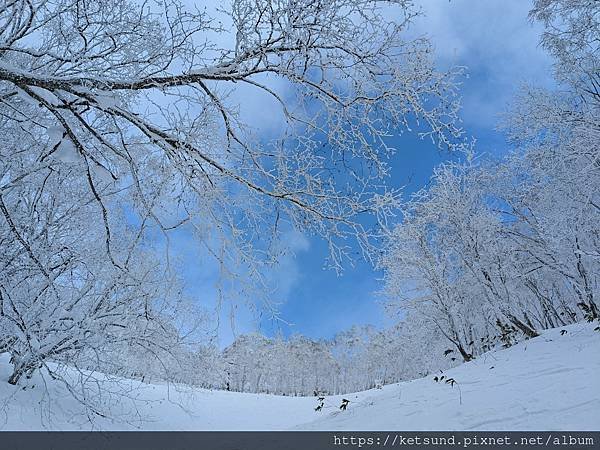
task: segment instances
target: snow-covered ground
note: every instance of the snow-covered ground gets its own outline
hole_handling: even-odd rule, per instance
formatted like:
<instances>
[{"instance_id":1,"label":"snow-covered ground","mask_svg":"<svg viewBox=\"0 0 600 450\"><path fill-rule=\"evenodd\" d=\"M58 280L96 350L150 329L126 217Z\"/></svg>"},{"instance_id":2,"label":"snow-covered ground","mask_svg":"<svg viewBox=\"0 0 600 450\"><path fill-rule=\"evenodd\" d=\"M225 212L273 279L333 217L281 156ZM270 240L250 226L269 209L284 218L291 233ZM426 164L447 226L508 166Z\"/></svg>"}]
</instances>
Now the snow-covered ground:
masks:
<instances>
[{"instance_id":1,"label":"snow-covered ground","mask_svg":"<svg viewBox=\"0 0 600 450\"><path fill-rule=\"evenodd\" d=\"M313 397L302 398L210 391L169 386L140 384L141 388L132 391L130 395L136 397L136 415L130 399L120 401L110 409L118 419L95 417L93 427L102 429L191 430L282 430L289 429L312 430L600 430L600 335L591 324L579 324L547 331L541 336L505 350L488 353L474 361L436 375L445 377L444 381L436 383L433 374L425 378L387 386L382 389L345 395L351 401L346 412L338 409L342 396L327 397L322 412L313 411L318 401ZM63 429L89 429L91 425L78 403L57 383L47 380L44 390L42 379L34 379L35 386L24 390L6 383L11 369L4 354L0 359L0 422L2 430ZM454 387L444 382L448 377L456 380ZM51 397L43 396L46 390Z\"/></svg>"}]
</instances>

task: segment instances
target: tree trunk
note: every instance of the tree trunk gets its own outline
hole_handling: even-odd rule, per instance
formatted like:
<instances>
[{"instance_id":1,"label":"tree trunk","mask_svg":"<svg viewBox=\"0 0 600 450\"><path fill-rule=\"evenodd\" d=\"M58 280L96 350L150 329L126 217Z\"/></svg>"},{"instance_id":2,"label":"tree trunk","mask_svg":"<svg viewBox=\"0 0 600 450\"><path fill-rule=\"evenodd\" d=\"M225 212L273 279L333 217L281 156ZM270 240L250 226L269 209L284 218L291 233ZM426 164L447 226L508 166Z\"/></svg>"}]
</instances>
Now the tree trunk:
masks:
<instances>
[{"instance_id":1,"label":"tree trunk","mask_svg":"<svg viewBox=\"0 0 600 450\"><path fill-rule=\"evenodd\" d=\"M30 377L36 368L41 366L30 360L26 362L22 360L18 362L14 362L14 367L13 372L9 378L8 383L12 385L16 385L19 381L23 375Z\"/></svg>"},{"instance_id":2,"label":"tree trunk","mask_svg":"<svg viewBox=\"0 0 600 450\"><path fill-rule=\"evenodd\" d=\"M512 323L518 328L529 338L531 338L539 336L539 334L532 328L523 322L518 319L513 315L509 315L508 317L511 322Z\"/></svg>"},{"instance_id":3,"label":"tree trunk","mask_svg":"<svg viewBox=\"0 0 600 450\"><path fill-rule=\"evenodd\" d=\"M18 364L14 366L13 373L12 373L8 380L8 383L12 385L16 385L25 372L25 368L22 364Z\"/></svg>"},{"instance_id":4,"label":"tree trunk","mask_svg":"<svg viewBox=\"0 0 600 450\"><path fill-rule=\"evenodd\" d=\"M468 362L472 360L473 360L473 356L464 349L461 344L457 343L455 343L456 346L458 350L463 358L464 362Z\"/></svg>"}]
</instances>

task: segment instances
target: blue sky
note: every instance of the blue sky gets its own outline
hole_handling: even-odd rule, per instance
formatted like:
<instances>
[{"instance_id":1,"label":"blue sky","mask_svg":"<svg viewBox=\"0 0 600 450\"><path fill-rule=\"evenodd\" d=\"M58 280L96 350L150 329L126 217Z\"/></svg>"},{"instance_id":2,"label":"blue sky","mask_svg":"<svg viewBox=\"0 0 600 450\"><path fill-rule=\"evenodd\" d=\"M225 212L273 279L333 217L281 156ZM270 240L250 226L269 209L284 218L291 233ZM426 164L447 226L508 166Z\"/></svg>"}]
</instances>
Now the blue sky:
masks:
<instances>
[{"instance_id":1,"label":"blue sky","mask_svg":"<svg viewBox=\"0 0 600 450\"><path fill-rule=\"evenodd\" d=\"M461 88L463 100L463 125L468 134L477 138L476 150L480 153L501 154L509 149L495 128L499 114L506 110L513 95L523 83L534 83L539 86L551 86L551 61L538 44L540 30L526 19L531 2L523 0L419 0L426 15L416 22L412 33L429 35L435 46L440 68L456 65L466 66L468 75ZM278 282L278 294L286 301L280 306L281 317L291 325L257 318L243 303L236 303L235 325L233 331L228 317L230 305L224 303L218 326L220 345L227 345L235 334L259 330L268 335L280 332L286 335L298 333L314 338L327 338L354 325L372 324L379 327L390 324L378 303L377 292L381 275L368 264L359 262L339 276L333 271L322 269L328 252L326 245L318 239L291 233L289 238L296 256L287 256L269 276ZM451 156L438 150L429 142L407 135L393 141L398 151L392 162L392 184L406 186L406 195L425 186L435 166ZM214 305L216 269L197 252L188 235L178 236L176 250L181 253L185 268L182 274L189 293L207 305ZM250 116L264 107L260 98L246 97L243 110ZM266 133L276 127L276 123L264 125Z\"/></svg>"}]
</instances>

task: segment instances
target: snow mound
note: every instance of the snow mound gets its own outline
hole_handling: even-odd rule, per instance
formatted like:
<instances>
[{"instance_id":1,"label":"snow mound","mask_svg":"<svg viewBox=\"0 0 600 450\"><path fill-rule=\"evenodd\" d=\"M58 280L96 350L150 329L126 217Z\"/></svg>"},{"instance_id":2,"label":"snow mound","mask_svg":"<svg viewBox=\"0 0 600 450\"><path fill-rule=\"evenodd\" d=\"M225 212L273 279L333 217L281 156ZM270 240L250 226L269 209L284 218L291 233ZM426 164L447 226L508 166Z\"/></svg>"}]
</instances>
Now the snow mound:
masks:
<instances>
[{"instance_id":1,"label":"snow mound","mask_svg":"<svg viewBox=\"0 0 600 450\"><path fill-rule=\"evenodd\" d=\"M599 430L600 423L600 335L591 324L579 324L547 331L542 335L505 350L488 353L473 361L452 369L420 379L353 394L327 397L321 412L314 411L318 403L315 397L293 397L213 391L160 384L147 384L120 379L120 390L128 395L111 407L109 417L90 417L60 383L36 377L30 383L36 386L25 388L12 386L7 383L11 368L6 355L0 355L0 428L4 430L79 430L98 429L115 430L134 429L159 430L396 430ZM342 397L351 400L346 411L339 410ZM441 382L434 382L434 376L445 376ZM444 382L449 378L456 380L454 385Z\"/></svg>"}]
</instances>

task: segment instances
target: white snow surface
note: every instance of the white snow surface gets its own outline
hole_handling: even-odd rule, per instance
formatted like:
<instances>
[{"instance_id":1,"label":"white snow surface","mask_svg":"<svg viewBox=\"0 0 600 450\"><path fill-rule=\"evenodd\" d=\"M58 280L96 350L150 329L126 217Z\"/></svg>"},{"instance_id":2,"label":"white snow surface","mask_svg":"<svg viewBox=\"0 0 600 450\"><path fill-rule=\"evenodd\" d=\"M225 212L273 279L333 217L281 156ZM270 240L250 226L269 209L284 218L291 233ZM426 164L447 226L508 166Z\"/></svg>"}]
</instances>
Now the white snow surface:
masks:
<instances>
[{"instance_id":1,"label":"white snow surface","mask_svg":"<svg viewBox=\"0 0 600 450\"><path fill-rule=\"evenodd\" d=\"M6 355L0 355L0 425L2 430L84 430L88 429L209 430L489 430L600 430L600 333L593 330L595 324L578 324L546 331L542 336L521 343L508 349L488 353L470 362L444 372L444 376L456 379L457 385L435 382L433 374L421 379L389 385L383 388L341 396L328 396L322 412L313 411L318 401L313 397L295 397L213 391L162 384L156 385L125 381L135 388L131 394L137 398L134 402L124 399L111 407L110 414L116 418L95 417L91 423L83 409L58 383L46 378L46 384L37 376L30 382L36 386L24 389L7 384L11 368ZM338 409L343 397L351 401L346 412Z\"/></svg>"}]
</instances>

